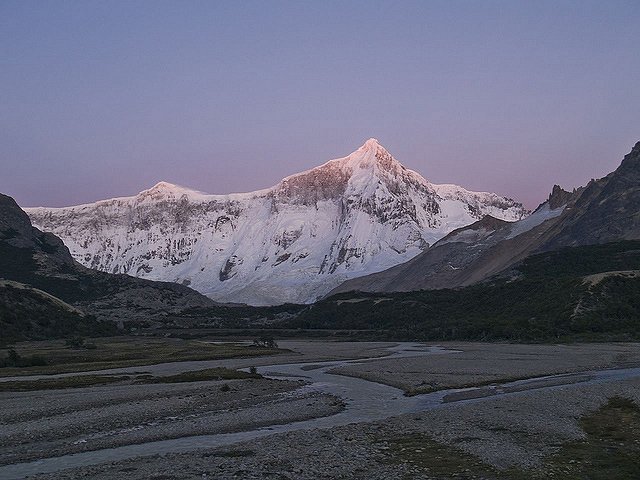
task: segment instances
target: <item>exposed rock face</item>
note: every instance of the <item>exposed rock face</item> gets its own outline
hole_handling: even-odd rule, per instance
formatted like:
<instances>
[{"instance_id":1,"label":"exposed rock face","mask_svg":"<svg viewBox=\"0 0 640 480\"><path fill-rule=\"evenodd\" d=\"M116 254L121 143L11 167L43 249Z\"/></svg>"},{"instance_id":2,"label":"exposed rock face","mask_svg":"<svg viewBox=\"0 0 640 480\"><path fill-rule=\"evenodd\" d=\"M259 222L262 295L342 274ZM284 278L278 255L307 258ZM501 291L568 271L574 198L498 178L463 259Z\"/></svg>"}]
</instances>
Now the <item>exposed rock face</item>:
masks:
<instances>
[{"instance_id":1,"label":"exposed rock face","mask_svg":"<svg viewBox=\"0 0 640 480\"><path fill-rule=\"evenodd\" d=\"M91 268L114 273L125 273L151 279L184 283L216 300L261 305L288 302L303 303L313 301L347 279L388 268L410 259L453 230L469 224L487 215L510 221L519 220L528 213L520 204L494 194L470 192L454 185L434 185L398 162L373 138L349 156L331 161L311 170L288 177L272 188L247 194L207 195L163 182L133 197L101 201L94 204L63 208L31 208L26 210L36 225L61 237L76 260Z\"/></svg>"},{"instance_id":2,"label":"exposed rock face","mask_svg":"<svg viewBox=\"0 0 640 480\"><path fill-rule=\"evenodd\" d=\"M565 191L556 185L548 199L530 216L514 223L502 223L492 219L485 219L453 232L410 261L387 270L345 282L330 293L336 293L354 290L374 292L399 291L462 287L484 280L496 274L508 272L510 268L531 254L558 249L567 246L598 244L614 241L640 239L640 141L624 159L620 167L612 173L572 192Z\"/></svg>"},{"instance_id":3,"label":"exposed rock face","mask_svg":"<svg viewBox=\"0 0 640 480\"><path fill-rule=\"evenodd\" d=\"M73 259L68 249L60 239L51 233L46 232L42 232L32 226L31 222L28 216L16 203L13 198L0 193L0 241L4 241L9 245L20 248L28 248L45 253L54 261L57 263L69 264L73 263Z\"/></svg>"},{"instance_id":4,"label":"exposed rock face","mask_svg":"<svg viewBox=\"0 0 640 480\"><path fill-rule=\"evenodd\" d=\"M619 168L604 178L589 183L583 190L574 205L563 217L562 222L549 232L548 239L541 248L545 250L551 250L564 246L574 246L603 243L619 240L631 240L640 238L640 142L638 142L629 154L625 156Z\"/></svg>"},{"instance_id":5,"label":"exposed rock face","mask_svg":"<svg viewBox=\"0 0 640 480\"><path fill-rule=\"evenodd\" d=\"M568 192L563 189L558 185L554 185L553 189L546 202L551 209L555 209L565 205L570 201L572 197L576 197L576 190L573 192Z\"/></svg>"},{"instance_id":6,"label":"exposed rock face","mask_svg":"<svg viewBox=\"0 0 640 480\"><path fill-rule=\"evenodd\" d=\"M65 309L64 305L69 304L77 309L65 314L69 321L79 321L78 317L85 313L94 315L99 319L136 321L141 320L150 321L179 313L186 308L208 306L214 303L199 293L184 286L150 281L123 275L114 275L91 270L74 261L68 249L58 237L50 233L44 233L32 226L28 216L20 208L11 197L0 194L0 278L9 281L2 284L6 295L19 293L31 303L19 306L25 311L19 317L11 316L12 331L25 333L17 322L31 323L28 311L35 318L45 318L44 312L51 312L54 307L58 308L58 316ZM69 324L61 326L47 325L46 336L73 331ZM38 325L30 327L28 338L39 338ZM12 312L6 312L1 315L7 316Z\"/></svg>"}]
</instances>

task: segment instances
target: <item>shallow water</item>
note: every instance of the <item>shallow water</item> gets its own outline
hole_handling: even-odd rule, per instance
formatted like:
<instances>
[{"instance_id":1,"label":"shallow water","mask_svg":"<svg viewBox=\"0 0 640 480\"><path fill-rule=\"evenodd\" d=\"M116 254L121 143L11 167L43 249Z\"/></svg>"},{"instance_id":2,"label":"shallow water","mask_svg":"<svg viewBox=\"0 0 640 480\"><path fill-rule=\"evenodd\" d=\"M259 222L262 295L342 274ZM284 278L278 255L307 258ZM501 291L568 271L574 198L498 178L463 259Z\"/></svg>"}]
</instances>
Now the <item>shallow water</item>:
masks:
<instances>
[{"instance_id":1,"label":"shallow water","mask_svg":"<svg viewBox=\"0 0 640 480\"><path fill-rule=\"evenodd\" d=\"M354 423L374 421L408 413L423 411L443 406L443 401L484 401L498 395L513 395L524 390L562 388L568 384L597 382L626 379L640 376L640 368L582 372L574 374L548 376L484 387L448 390L410 397L404 396L402 391L393 387L358 378L342 376L329 373L333 368L377 360L381 357L365 359L258 366L258 372L269 378L284 378L309 382L298 390L287 394L292 395L313 391L335 395L345 401L346 409L335 415L236 433L187 437L73 454L24 463L0 467L0 478L9 480L21 478L38 473L56 472L63 469L116 461L141 456L185 452L206 448L215 448L279 433L310 429L323 429ZM452 353L454 351L413 343L402 343L389 348L391 358L404 358Z\"/></svg>"}]
</instances>

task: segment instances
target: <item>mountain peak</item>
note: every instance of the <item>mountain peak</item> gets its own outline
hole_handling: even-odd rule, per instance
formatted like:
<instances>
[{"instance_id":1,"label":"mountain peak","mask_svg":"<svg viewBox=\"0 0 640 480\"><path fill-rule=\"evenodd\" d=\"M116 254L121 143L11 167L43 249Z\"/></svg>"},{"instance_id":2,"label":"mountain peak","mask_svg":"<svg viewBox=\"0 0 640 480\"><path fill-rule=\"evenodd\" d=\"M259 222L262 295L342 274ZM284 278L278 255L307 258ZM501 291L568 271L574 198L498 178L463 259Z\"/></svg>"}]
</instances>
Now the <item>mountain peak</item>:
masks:
<instances>
[{"instance_id":1,"label":"mountain peak","mask_svg":"<svg viewBox=\"0 0 640 480\"><path fill-rule=\"evenodd\" d=\"M386 171L395 171L406 170L404 166L392 156L388 150L375 138L369 138L363 145L347 157L343 159L348 164L362 168L370 167L376 165Z\"/></svg>"},{"instance_id":2,"label":"mountain peak","mask_svg":"<svg viewBox=\"0 0 640 480\"><path fill-rule=\"evenodd\" d=\"M369 154L373 157L391 157L391 155L388 151L377 139L372 137L365 141L363 145L354 152L354 154L365 154L368 158Z\"/></svg>"},{"instance_id":3,"label":"mountain peak","mask_svg":"<svg viewBox=\"0 0 640 480\"><path fill-rule=\"evenodd\" d=\"M33 227L30 219L25 211L21 209L12 197L0 193L0 242L5 242L13 247L33 249L36 252L43 253L50 258L63 263L72 263L73 261L68 249L59 238L52 234L47 232L43 232Z\"/></svg>"},{"instance_id":4,"label":"mountain peak","mask_svg":"<svg viewBox=\"0 0 640 480\"><path fill-rule=\"evenodd\" d=\"M379 142L377 139L372 137L365 141L365 142L360 148L360 149L365 150L376 150L380 147L384 148Z\"/></svg>"},{"instance_id":5,"label":"mountain peak","mask_svg":"<svg viewBox=\"0 0 640 480\"><path fill-rule=\"evenodd\" d=\"M575 189L573 193L565 190L563 188L556 184L553 188L548 198L546 203L548 203L550 209L554 210L558 208L567 204L571 199L575 191Z\"/></svg>"},{"instance_id":6,"label":"mountain peak","mask_svg":"<svg viewBox=\"0 0 640 480\"><path fill-rule=\"evenodd\" d=\"M632 149L623 159L621 166L623 169L630 168L637 168L640 164L640 141L634 145Z\"/></svg>"},{"instance_id":7,"label":"mountain peak","mask_svg":"<svg viewBox=\"0 0 640 480\"><path fill-rule=\"evenodd\" d=\"M151 188L148 190L155 191L174 191L183 189L183 188L177 185L168 182L162 181L161 181L157 183Z\"/></svg>"},{"instance_id":8,"label":"mountain peak","mask_svg":"<svg viewBox=\"0 0 640 480\"><path fill-rule=\"evenodd\" d=\"M189 188L174 184L164 181L160 181L150 188L139 193L143 196L150 195L157 196L190 194L201 193L195 190Z\"/></svg>"},{"instance_id":9,"label":"mountain peak","mask_svg":"<svg viewBox=\"0 0 640 480\"><path fill-rule=\"evenodd\" d=\"M510 220L521 218L522 206L496 195L469 192L458 186L451 194L440 195L434 186L417 173L404 167L374 139L370 139L346 157L336 158L309 170L286 177L273 187L256 192L224 196L201 194L164 181L134 197L110 200L79 208L29 210L36 224L61 235L72 247L73 255L87 266L105 271L185 283L224 302L243 302L261 305L288 302L311 302L345 279L383 269L408 260L454 229L471 223L487 214Z\"/></svg>"}]
</instances>

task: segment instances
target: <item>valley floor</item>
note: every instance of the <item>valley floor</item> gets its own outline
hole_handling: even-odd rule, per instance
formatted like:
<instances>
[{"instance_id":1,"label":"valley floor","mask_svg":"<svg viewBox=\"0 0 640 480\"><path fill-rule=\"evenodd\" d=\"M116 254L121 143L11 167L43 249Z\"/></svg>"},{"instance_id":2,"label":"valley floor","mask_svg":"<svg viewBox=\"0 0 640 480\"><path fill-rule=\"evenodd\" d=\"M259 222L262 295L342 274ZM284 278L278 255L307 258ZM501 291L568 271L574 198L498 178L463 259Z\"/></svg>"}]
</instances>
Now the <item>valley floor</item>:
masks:
<instances>
[{"instance_id":1,"label":"valley floor","mask_svg":"<svg viewBox=\"0 0 640 480\"><path fill-rule=\"evenodd\" d=\"M140 449L131 457L42 474L38 478L112 478L122 476L135 479L224 478L279 478L302 479L508 478L513 480L543 478L583 478L580 468L603 473L595 478L627 478L625 467L638 472L640 455L623 456L640 448L640 344L523 345L466 343L440 344L442 349L423 350L417 344L404 346L404 356L379 358L393 343L282 341L279 347L290 350L275 356L182 362L114 369L100 373L162 377L216 367L231 369L263 365L257 371L270 378L209 379L201 382L135 384L128 380L102 386L0 393L0 478L21 478L19 463L68 454L136 444ZM260 429L259 438L234 440L224 446L154 451L165 440ZM345 385L344 395L319 388L301 387L308 378L292 376L292 370ZM373 406L390 411L377 412L367 421L349 406L362 404L375 395L389 399ZM301 430L283 431L276 426L316 417ZM590 465L604 450L616 465ZM622 368L627 373L616 377L590 372ZM514 379L570 374L511 384ZM332 426L328 419L349 415L342 424ZM472 386L476 388L421 395L417 394ZM373 382L391 385L416 396L404 397L400 391ZM370 358L359 362L340 362L348 358ZM296 370L286 364L310 362ZM280 369L287 379L274 379ZM609 444L607 435L616 437Z\"/></svg>"}]
</instances>

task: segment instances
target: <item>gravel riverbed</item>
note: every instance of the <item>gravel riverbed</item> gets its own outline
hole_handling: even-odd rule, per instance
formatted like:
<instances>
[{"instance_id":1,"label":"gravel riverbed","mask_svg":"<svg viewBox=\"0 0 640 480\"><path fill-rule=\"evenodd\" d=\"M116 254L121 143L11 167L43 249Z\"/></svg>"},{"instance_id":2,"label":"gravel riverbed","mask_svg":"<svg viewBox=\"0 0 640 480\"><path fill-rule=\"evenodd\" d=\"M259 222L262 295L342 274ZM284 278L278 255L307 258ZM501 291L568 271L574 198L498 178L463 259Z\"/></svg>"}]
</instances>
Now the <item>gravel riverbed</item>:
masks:
<instances>
[{"instance_id":1,"label":"gravel riverbed","mask_svg":"<svg viewBox=\"0 0 640 480\"><path fill-rule=\"evenodd\" d=\"M395 461L389 445L395 439L414 434L424 435L445 445L453 446L499 468L514 467L535 468L544 456L556 451L562 443L583 437L578 422L579 417L595 410L616 394L640 402L640 380L631 380L593 385L569 385L550 390L527 391L512 395L495 397L478 402L454 403L426 412L401 416L382 422L349 425L326 430L312 430L287 433L241 443L220 449L147 457L37 476L41 479L107 479L126 474L127 479L273 479L346 479L397 480L411 478L434 478L418 466Z\"/></svg>"},{"instance_id":2,"label":"gravel riverbed","mask_svg":"<svg viewBox=\"0 0 640 480\"><path fill-rule=\"evenodd\" d=\"M313 393L296 393L299 382L250 379L251 380L212 381L182 384L135 385L101 387L44 392L24 392L12 394L2 394L0 404L6 407L0 416L3 425L0 431L0 465L18 463L40 458L174 438L249 430L270 425L286 423L334 414L343 409L343 403L335 397Z\"/></svg>"},{"instance_id":3,"label":"gravel riverbed","mask_svg":"<svg viewBox=\"0 0 640 480\"><path fill-rule=\"evenodd\" d=\"M497 468L533 468L565 442L581 438L580 417L597 409L613 396L626 397L640 403L640 378L631 378L589 383L590 374L563 379L537 380L529 385L510 386L502 395L483 390L448 394L449 403L431 404L423 411L395 416L391 410L387 419L323 428L312 428L275 434L264 432L262 437L213 448L195 448L188 452L157 455L150 448L143 456L37 475L39 479L107 479L117 477L161 480L191 478L386 479L435 478L419 466L398 458L394 445L399 440L415 434L461 452ZM114 385L76 389L0 394L0 464L4 465L112 447L202 435L244 431L332 415L347 408L351 400L300 387L303 380L272 380L267 378L174 384ZM640 344L543 345L445 344L449 353L437 348L427 355L398 358L371 358L336 368L343 375L370 379L410 391L483 384L511 379L599 369L628 367L640 364ZM351 345L357 358L381 356L390 345L372 342L360 345L295 341L286 346L295 351L287 356L159 365L141 368L159 375L219 366L240 368L255 365L283 364L288 359L308 363L300 372L317 373L321 361L346 359Z\"/></svg>"},{"instance_id":4,"label":"gravel riverbed","mask_svg":"<svg viewBox=\"0 0 640 480\"><path fill-rule=\"evenodd\" d=\"M407 392L417 393L479 385L490 383L548 375L604 369L623 368L640 365L640 343L549 345L504 344L488 343L443 343L442 346L453 353L406 358L394 358L382 359L336 368L332 372L343 375L352 376L397 387Z\"/></svg>"}]
</instances>

